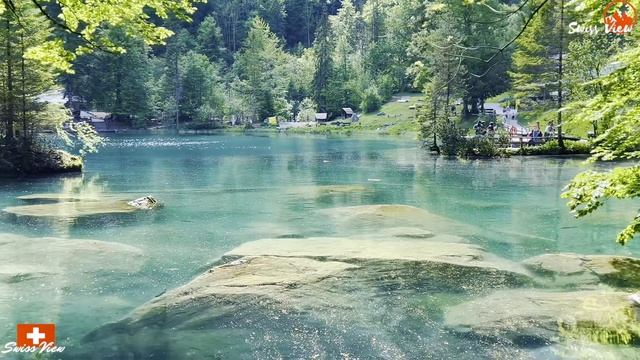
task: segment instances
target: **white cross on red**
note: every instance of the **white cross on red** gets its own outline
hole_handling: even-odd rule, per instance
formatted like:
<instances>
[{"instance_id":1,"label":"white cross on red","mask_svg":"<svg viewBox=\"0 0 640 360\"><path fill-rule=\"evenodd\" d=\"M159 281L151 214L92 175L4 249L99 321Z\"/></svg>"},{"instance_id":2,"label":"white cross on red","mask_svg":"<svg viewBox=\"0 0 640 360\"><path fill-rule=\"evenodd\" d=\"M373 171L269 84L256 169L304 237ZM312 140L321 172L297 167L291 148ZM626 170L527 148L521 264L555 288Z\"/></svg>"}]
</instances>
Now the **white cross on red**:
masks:
<instances>
[{"instance_id":1,"label":"white cross on red","mask_svg":"<svg viewBox=\"0 0 640 360\"><path fill-rule=\"evenodd\" d=\"M38 345L40 344L40 340L46 338L46 337L45 333L40 333L40 329L38 327L34 327L31 332L26 334L27 338L32 340L33 344L34 345Z\"/></svg>"}]
</instances>

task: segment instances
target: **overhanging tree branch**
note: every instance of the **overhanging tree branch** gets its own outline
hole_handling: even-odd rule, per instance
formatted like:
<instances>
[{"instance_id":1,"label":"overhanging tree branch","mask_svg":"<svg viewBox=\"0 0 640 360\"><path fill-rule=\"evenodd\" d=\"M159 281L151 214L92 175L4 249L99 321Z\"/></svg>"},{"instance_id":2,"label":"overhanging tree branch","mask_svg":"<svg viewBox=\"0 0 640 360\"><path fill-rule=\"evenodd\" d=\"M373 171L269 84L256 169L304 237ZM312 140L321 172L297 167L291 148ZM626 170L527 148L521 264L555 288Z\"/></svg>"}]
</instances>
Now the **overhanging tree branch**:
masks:
<instances>
[{"instance_id":1,"label":"overhanging tree branch","mask_svg":"<svg viewBox=\"0 0 640 360\"><path fill-rule=\"evenodd\" d=\"M504 14L504 16L498 19L493 20L489 21L481 21L469 20L469 22L478 24L489 25L498 23L502 22L506 20L513 15L519 12L528 4L530 0L526 0L517 8ZM485 3L481 4L488 8L493 12L499 14L500 12L492 7Z\"/></svg>"},{"instance_id":2,"label":"overhanging tree branch","mask_svg":"<svg viewBox=\"0 0 640 360\"><path fill-rule=\"evenodd\" d=\"M86 35L79 31L72 29L66 24L60 21L49 14L46 10L43 5L36 0L30 0L36 6L40 13L52 23L65 31L78 37L95 49L110 53L115 53L115 52L102 46L98 44L94 41L86 37ZM12 2L12 0L2 0L8 2Z\"/></svg>"},{"instance_id":3,"label":"overhanging tree branch","mask_svg":"<svg viewBox=\"0 0 640 360\"><path fill-rule=\"evenodd\" d=\"M543 0L533 11L525 22L518 34L500 48L497 48L497 51L487 59L484 59L467 55L463 53L456 55L452 55L455 57L471 59L483 62L487 64L491 63L499 56L504 56L505 50L511 46L525 31L535 16L549 0ZM487 70L481 74L476 74L470 73L473 77L480 78L486 76L499 62L494 62ZM456 46L456 44L452 44L447 46L439 46L435 44L429 44L440 49L447 49ZM482 47L468 47L458 46L464 50L474 50Z\"/></svg>"}]
</instances>

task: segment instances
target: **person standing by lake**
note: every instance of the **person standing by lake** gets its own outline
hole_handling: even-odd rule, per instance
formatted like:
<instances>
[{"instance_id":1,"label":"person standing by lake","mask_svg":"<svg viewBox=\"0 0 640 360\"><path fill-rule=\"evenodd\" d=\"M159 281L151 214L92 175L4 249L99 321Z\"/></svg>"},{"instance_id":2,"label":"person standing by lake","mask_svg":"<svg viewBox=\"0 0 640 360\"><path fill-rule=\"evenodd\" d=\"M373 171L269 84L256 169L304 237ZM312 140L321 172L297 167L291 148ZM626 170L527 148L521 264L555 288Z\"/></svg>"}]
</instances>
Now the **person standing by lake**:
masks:
<instances>
[{"instance_id":1,"label":"person standing by lake","mask_svg":"<svg viewBox=\"0 0 640 360\"><path fill-rule=\"evenodd\" d=\"M556 131L555 126L553 121L550 121L545 129L545 130L544 134L545 138L550 138L554 136Z\"/></svg>"}]
</instances>

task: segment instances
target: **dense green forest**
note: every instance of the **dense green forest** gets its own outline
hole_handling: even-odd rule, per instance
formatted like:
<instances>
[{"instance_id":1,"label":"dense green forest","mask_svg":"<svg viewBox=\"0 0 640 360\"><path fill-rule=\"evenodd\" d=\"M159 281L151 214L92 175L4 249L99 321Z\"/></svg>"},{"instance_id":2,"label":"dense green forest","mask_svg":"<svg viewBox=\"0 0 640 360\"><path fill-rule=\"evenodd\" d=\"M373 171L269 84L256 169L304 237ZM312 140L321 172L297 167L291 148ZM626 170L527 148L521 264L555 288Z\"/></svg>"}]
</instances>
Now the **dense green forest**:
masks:
<instances>
[{"instance_id":1,"label":"dense green forest","mask_svg":"<svg viewBox=\"0 0 640 360\"><path fill-rule=\"evenodd\" d=\"M327 112L330 118L340 115L340 108L349 107L361 112L375 112L396 93L409 91L425 93L418 118L422 126L421 136L446 149L464 134L489 100L518 109L520 116L530 124L555 122L559 152L566 151L563 135L567 133L585 137L589 130L592 137L593 160L638 159L640 144L637 95L640 78L638 31L632 28L637 9L631 2L615 1L608 6L598 1L577 2L560 0L482 1L361 0L155 1L116 0L105 2L3 0L0 4L0 93L3 168L18 168L51 151L49 145L38 137L43 130L57 131L67 143L81 142L85 151L93 151L97 140L91 128L79 123L62 128L69 118L67 108L37 100L40 94L56 88L83 101L83 107L112 113L116 120L129 127L160 125L191 128L211 128L228 124L259 123L272 116L287 120L310 121L316 112ZM586 173L577 178L567 192L572 208L582 216L596 209L609 198L637 197L640 193L640 178L637 165L611 173ZM620 236L621 243L630 239L640 228L640 215Z\"/></svg>"},{"instance_id":2,"label":"dense green forest","mask_svg":"<svg viewBox=\"0 0 640 360\"><path fill-rule=\"evenodd\" d=\"M37 1L11 1L13 10L4 13L9 50L14 58L11 84L7 83L6 92L19 93L25 83L24 93L33 96L57 83L69 95L82 97L85 108L111 113L124 124L135 127L144 127L159 123L198 128L216 127L228 121L235 123L260 122L271 116L289 120L310 120L317 111L339 116L341 107L349 107L361 112L374 112L395 93L409 91L428 93L432 111L425 111L422 119L445 116L455 101L462 105L457 115L464 117L479 113L487 99L500 95L512 107L518 104L523 111L534 110L538 121L547 121L556 116L560 80L563 75L565 101L592 96L593 85L583 86L604 71L610 57L627 46L628 39L615 35L571 35L569 24L597 21L587 7L581 10L574 4L565 4L561 22L559 0L525 1L521 3L506 1L457 1L447 2L407 0L335 0L326 2L311 0L211 1L202 3L168 2L162 12L141 5L138 10L147 16L146 24L136 27L122 26L122 21L109 22L109 12L91 25L91 37L82 36L89 27L71 16L62 23L55 19L66 14L76 16L67 3L37 5ZM38 79L20 79L21 64L28 69L22 72ZM33 31L25 31L24 22L40 25ZM564 54L564 71L558 69L560 53ZM67 23L72 23L75 30L70 32Z\"/></svg>"},{"instance_id":3,"label":"dense green forest","mask_svg":"<svg viewBox=\"0 0 640 360\"><path fill-rule=\"evenodd\" d=\"M306 118L318 111L338 115L342 106L374 111L395 92L413 89L411 80L405 73L415 57L406 55L413 36L423 24L424 4L419 1L392 2L379 0L355 3L349 0L328 2L299 0L266 0L257 2L237 1L214 1L198 5L192 20L188 22L169 19L162 24L175 33L164 46L148 46L140 38L127 36L118 29L110 29L109 37L114 38L128 50L124 55L97 51L74 62L74 74L64 75L62 82L68 91L85 99L95 108L113 113L123 120L129 120L133 126L145 126L150 118L195 127L214 126L224 120L259 122L272 115L287 119Z\"/></svg>"}]
</instances>

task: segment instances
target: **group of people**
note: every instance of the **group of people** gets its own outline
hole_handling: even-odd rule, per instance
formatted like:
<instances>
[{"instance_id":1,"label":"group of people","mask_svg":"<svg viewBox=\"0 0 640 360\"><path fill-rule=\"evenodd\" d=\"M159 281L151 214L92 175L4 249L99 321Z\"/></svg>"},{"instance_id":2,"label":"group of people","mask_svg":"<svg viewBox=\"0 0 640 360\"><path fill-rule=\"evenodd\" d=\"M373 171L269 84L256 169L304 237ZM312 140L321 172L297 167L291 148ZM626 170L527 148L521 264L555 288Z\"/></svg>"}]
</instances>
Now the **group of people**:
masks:
<instances>
[{"instance_id":1,"label":"group of people","mask_svg":"<svg viewBox=\"0 0 640 360\"><path fill-rule=\"evenodd\" d=\"M553 121L549 121L543 133L539 121L527 134L530 144L540 144L546 139L553 138L556 134L556 127ZM498 126L493 122L486 123L485 121L479 120L473 126L476 136L494 136L498 128ZM518 129L513 125L507 128L512 137L518 135Z\"/></svg>"},{"instance_id":2,"label":"group of people","mask_svg":"<svg viewBox=\"0 0 640 360\"><path fill-rule=\"evenodd\" d=\"M496 124L493 122L489 122L487 125L485 121L479 120L474 124L473 128L475 131L475 135L478 136L484 136L486 135L491 136L495 135L495 133L497 129Z\"/></svg>"},{"instance_id":3,"label":"group of people","mask_svg":"<svg viewBox=\"0 0 640 360\"><path fill-rule=\"evenodd\" d=\"M554 122L550 121L547 125L544 132L541 131L540 123L537 122L535 127L530 131L528 135L531 140L529 142L536 143L541 143L545 139L553 138L556 134L556 128Z\"/></svg>"}]
</instances>

